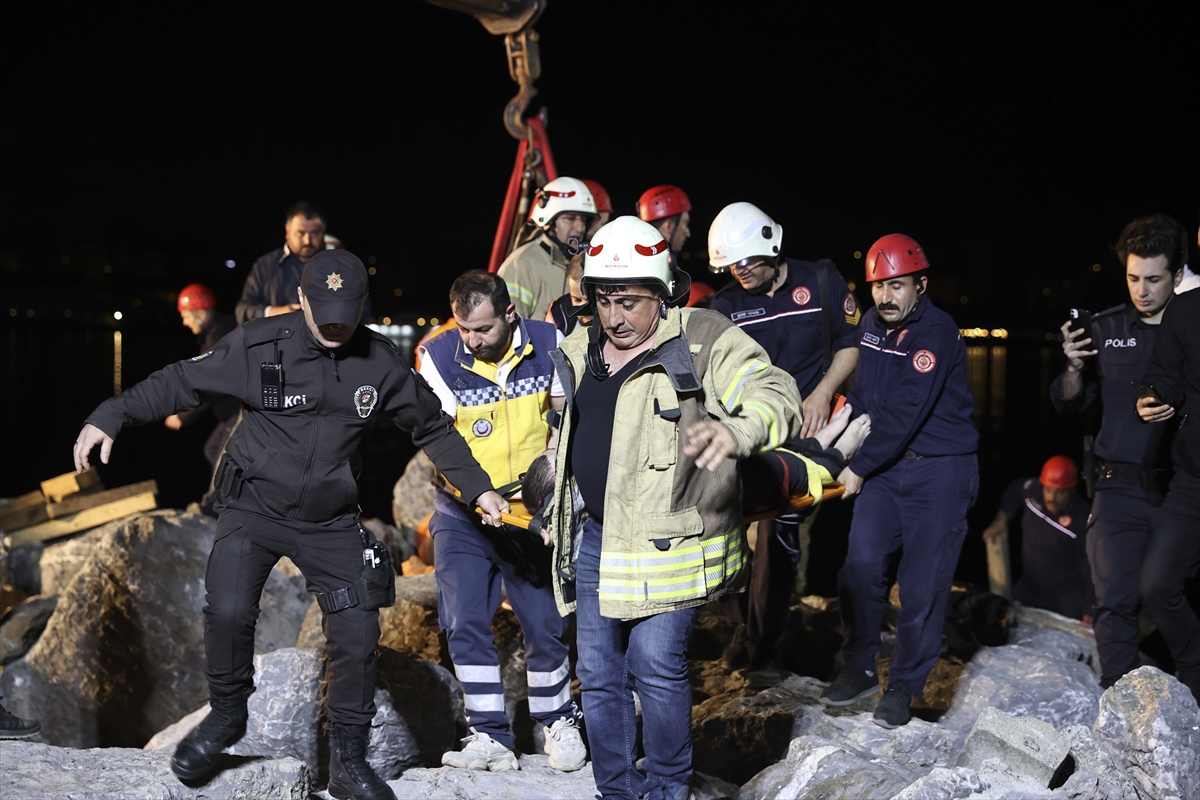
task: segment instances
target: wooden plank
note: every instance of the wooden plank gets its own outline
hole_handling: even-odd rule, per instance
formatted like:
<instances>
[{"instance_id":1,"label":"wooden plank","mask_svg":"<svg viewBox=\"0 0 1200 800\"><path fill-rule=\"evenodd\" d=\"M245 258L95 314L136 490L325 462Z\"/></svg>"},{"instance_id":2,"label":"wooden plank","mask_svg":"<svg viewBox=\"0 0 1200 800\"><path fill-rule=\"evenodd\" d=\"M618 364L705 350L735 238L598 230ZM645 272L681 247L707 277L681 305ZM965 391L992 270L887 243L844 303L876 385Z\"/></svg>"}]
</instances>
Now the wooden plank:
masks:
<instances>
[{"instance_id":1,"label":"wooden plank","mask_svg":"<svg viewBox=\"0 0 1200 800\"><path fill-rule=\"evenodd\" d=\"M72 472L41 482L41 490L49 502L59 502L66 496L91 489L103 489L100 480L98 471L93 468L79 474Z\"/></svg>"},{"instance_id":2,"label":"wooden plank","mask_svg":"<svg viewBox=\"0 0 1200 800\"><path fill-rule=\"evenodd\" d=\"M148 493L157 494L157 485L155 480L148 480L143 482L92 493L75 494L65 498L62 502L49 504L47 510L50 519L60 519L69 515L139 494Z\"/></svg>"},{"instance_id":3,"label":"wooden plank","mask_svg":"<svg viewBox=\"0 0 1200 800\"><path fill-rule=\"evenodd\" d=\"M43 541L86 530L141 511L157 508L154 493L146 492L94 508L84 510L72 515L27 527L9 535L8 541L10 548L33 542Z\"/></svg>"},{"instance_id":4,"label":"wooden plank","mask_svg":"<svg viewBox=\"0 0 1200 800\"><path fill-rule=\"evenodd\" d=\"M39 490L19 496L0 506L0 530L8 531L45 521L49 518L44 494Z\"/></svg>"},{"instance_id":5,"label":"wooden plank","mask_svg":"<svg viewBox=\"0 0 1200 800\"><path fill-rule=\"evenodd\" d=\"M1012 595L1011 573L1008 542L1008 535L1001 535L985 541L987 558L989 587L990 592L1010 599Z\"/></svg>"}]
</instances>

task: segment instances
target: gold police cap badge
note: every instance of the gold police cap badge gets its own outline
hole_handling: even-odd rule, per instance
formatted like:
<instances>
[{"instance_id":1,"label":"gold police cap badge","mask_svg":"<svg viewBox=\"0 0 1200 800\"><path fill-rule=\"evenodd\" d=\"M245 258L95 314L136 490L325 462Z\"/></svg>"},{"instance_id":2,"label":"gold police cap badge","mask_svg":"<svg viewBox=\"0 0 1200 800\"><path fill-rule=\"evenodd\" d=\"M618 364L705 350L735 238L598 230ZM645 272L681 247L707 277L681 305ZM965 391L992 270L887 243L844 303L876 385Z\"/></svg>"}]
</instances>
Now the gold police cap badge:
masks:
<instances>
[{"instance_id":1,"label":"gold police cap badge","mask_svg":"<svg viewBox=\"0 0 1200 800\"><path fill-rule=\"evenodd\" d=\"M326 284L328 288L335 292L344 287L344 282L342 276L338 273L334 272L329 275L326 280Z\"/></svg>"}]
</instances>

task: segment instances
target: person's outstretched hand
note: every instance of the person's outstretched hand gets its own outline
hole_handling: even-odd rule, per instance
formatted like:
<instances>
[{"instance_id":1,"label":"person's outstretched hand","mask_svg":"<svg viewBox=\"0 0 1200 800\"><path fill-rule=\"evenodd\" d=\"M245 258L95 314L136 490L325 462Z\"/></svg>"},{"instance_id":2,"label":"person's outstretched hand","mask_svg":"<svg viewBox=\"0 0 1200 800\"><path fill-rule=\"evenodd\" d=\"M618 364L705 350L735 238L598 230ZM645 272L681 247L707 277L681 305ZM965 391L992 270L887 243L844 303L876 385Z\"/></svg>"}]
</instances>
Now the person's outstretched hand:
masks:
<instances>
[{"instance_id":1,"label":"person's outstretched hand","mask_svg":"<svg viewBox=\"0 0 1200 800\"><path fill-rule=\"evenodd\" d=\"M88 458L89 454L96 444L101 444L100 457L101 463L108 464L114 439L92 424L85 424L76 440L73 450L74 462L77 473L81 473L91 468Z\"/></svg>"},{"instance_id":2,"label":"person's outstretched hand","mask_svg":"<svg viewBox=\"0 0 1200 800\"><path fill-rule=\"evenodd\" d=\"M724 459L735 456L737 449L737 441L731 430L723 424L714 420L705 420L690 426L686 432L688 440L683 452L688 456L696 456L696 467L715 471Z\"/></svg>"}]
</instances>

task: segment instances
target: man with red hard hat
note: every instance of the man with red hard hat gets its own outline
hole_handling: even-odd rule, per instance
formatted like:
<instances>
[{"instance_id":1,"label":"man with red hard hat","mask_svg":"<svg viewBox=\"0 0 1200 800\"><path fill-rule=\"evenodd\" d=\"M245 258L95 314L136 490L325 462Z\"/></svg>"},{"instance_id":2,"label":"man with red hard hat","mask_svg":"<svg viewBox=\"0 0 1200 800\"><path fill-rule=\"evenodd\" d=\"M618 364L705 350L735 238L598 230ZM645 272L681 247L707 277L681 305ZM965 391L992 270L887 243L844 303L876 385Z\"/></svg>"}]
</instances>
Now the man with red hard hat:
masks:
<instances>
[{"instance_id":1,"label":"man with red hard hat","mask_svg":"<svg viewBox=\"0 0 1200 800\"><path fill-rule=\"evenodd\" d=\"M568 291L568 269L571 257L580 251L585 242L585 235L598 213L594 197L583 180L563 176L550 181L538 191L529 219L540 231L537 238L515 249L500 266L498 273L505 280L516 312L524 319L540 321L546 317L552 303Z\"/></svg>"},{"instance_id":2,"label":"man with red hard hat","mask_svg":"<svg viewBox=\"0 0 1200 800\"><path fill-rule=\"evenodd\" d=\"M176 302L182 323L196 336L199 355L212 350L217 342L236 327L236 321L232 315L217 311L215 293L205 285L194 283L182 289ZM165 426L175 431L204 419L210 410L218 421L205 443L202 453L214 469L235 426L242 406L235 396L221 395L208 398L205 403L193 409L170 415L164 421ZM211 512L213 500L212 485L201 501L201 508L207 513Z\"/></svg>"},{"instance_id":3,"label":"man with red hard hat","mask_svg":"<svg viewBox=\"0 0 1200 800\"><path fill-rule=\"evenodd\" d=\"M901 603L888 685L874 712L875 723L891 729L909 722L911 698L922 696L925 682L938 658L944 614L959 553L967 531L966 515L978 492L977 432L971 420L974 404L968 383L966 351L956 322L926 297L929 263L919 243L904 234L890 234L873 243L866 256L866 275L875 305L862 319L855 382L848 399L854 414L869 414L872 432L838 478L849 496L858 495L849 537L848 555L838 577L845 642L842 652L845 662L834 682L822 692L821 702L835 706L849 705L879 691L875 660L880 650L880 627L887 601L887 574L890 557L903 548L898 570Z\"/></svg>"},{"instance_id":4,"label":"man with red hard hat","mask_svg":"<svg viewBox=\"0 0 1200 800\"><path fill-rule=\"evenodd\" d=\"M1095 598L1086 551L1087 523L1092 506L1076 491L1080 478L1075 462L1067 456L1056 455L1046 461L1038 478L1029 477L1013 481L1003 493L996 517L983 533L984 540L1007 536L1009 522L1019 518L1021 526L1021 575L1013 588L1013 598L1025 605L1044 609L1082 621L1089 627Z\"/></svg>"},{"instance_id":5,"label":"man with red hard hat","mask_svg":"<svg viewBox=\"0 0 1200 800\"><path fill-rule=\"evenodd\" d=\"M679 252L690 236L691 203L687 195L681 188L671 185L659 185L646 190L639 198L637 204L638 217L658 229L668 243L671 253Z\"/></svg>"},{"instance_id":6,"label":"man with red hard hat","mask_svg":"<svg viewBox=\"0 0 1200 800\"><path fill-rule=\"evenodd\" d=\"M595 232L609 221L613 212L613 206L609 195L605 188L596 181L583 178L583 182L591 192L595 204L597 215L587 230L586 237L589 242Z\"/></svg>"}]
</instances>

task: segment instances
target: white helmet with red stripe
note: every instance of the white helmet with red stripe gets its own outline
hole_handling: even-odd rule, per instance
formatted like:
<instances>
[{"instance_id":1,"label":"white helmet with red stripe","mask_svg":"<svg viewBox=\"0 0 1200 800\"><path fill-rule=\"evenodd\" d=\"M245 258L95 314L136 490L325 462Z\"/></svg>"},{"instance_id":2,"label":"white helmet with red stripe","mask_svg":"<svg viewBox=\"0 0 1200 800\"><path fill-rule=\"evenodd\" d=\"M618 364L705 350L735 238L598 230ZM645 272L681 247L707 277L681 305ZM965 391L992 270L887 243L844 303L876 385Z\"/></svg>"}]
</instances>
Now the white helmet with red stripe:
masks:
<instances>
[{"instance_id":1,"label":"white helmet with red stripe","mask_svg":"<svg viewBox=\"0 0 1200 800\"><path fill-rule=\"evenodd\" d=\"M545 229L549 227L557 215L564 213L579 213L595 217L598 213L594 197L585 183L581 180L569 177L559 177L549 182L537 191L530 217L538 227Z\"/></svg>"},{"instance_id":2,"label":"white helmet with red stripe","mask_svg":"<svg viewBox=\"0 0 1200 800\"><path fill-rule=\"evenodd\" d=\"M592 238L584 258L583 285L609 285L658 284L664 289L668 298L673 297L676 284L668 258L669 248L661 232L652 225L633 216L622 216L613 220L599 229Z\"/></svg>"}]
</instances>

